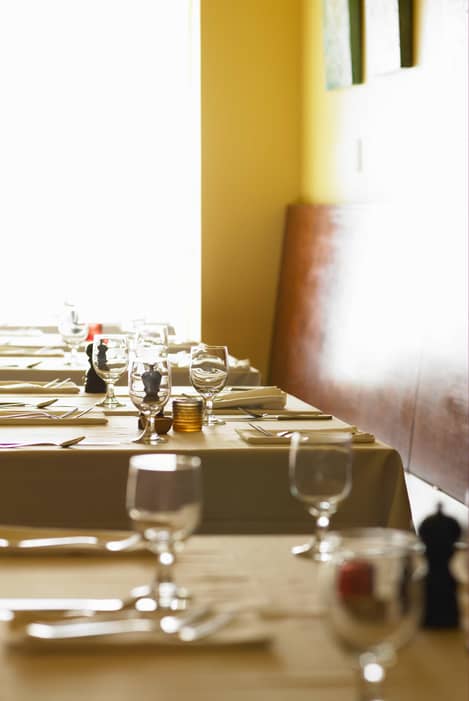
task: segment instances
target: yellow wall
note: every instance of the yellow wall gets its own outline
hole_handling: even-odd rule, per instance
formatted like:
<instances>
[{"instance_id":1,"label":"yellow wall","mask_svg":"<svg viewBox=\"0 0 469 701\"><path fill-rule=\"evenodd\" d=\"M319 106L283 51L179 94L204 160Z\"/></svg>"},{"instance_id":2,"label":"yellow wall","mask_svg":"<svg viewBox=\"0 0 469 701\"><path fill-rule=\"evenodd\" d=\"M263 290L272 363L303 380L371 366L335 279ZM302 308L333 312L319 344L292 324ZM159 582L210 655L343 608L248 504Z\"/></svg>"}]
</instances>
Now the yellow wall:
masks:
<instances>
[{"instance_id":1,"label":"yellow wall","mask_svg":"<svg viewBox=\"0 0 469 701\"><path fill-rule=\"evenodd\" d=\"M364 38L365 70L364 83L346 89L326 91L324 84L324 66L322 24L322 0L303 0L303 73L301 199L308 202L329 203L372 201L387 199L402 200L440 196L442 191L453 189L455 183L464 184L467 148L467 0L415 0L414 34L417 66L374 77L368 70L366 58L366 21Z\"/></svg>"},{"instance_id":2,"label":"yellow wall","mask_svg":"<svg viewBox=\"0 0 469 701\"><path fill-rule=\"evenodd\" d=\"M209 342L226 343L237 357L250 357L267 378L269 351L286 204L293 202L333 203L390 200L398 202L396 220L405 223L417 255L432 256L431 264L437 265L444 226L458 232L457 260L466 260L463 244L467 222L467 39L466 0L415 0L415 27L417 66L377 77L366 74L364 84L341 90L325 90L322 26L322 0L201 0L202 154L202 337ZM432 240L431 248L421 243ZM449 259L448 270L456 263ZM403 229L399 239L407 239Z\"/></svg>"},{"instance_id":3,"label":"yellow wall","mask_svg":"<svg viewBox=\"0 0 469 701\"><path fill-rule=\"evenodd\" d=\"M227 344L231 352L238 357L248 357L266 375L267 370L280 254L286 204L298 198L300 169L300 38L301 0L201 0L202 158L202 338L208 342Z\"/></svg>"}]
</instances>

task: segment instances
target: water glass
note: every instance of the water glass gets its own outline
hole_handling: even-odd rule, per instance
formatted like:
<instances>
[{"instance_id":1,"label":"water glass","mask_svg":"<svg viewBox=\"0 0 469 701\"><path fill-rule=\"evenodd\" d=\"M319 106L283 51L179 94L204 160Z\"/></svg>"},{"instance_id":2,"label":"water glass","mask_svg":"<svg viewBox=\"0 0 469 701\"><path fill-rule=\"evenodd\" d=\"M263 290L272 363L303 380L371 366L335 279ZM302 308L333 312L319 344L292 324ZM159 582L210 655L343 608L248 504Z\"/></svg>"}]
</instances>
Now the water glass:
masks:
<instances>
[{"instance_id":1,"label":"water glass","mask_svg":"<svg viewBox=\"0 0 469 701\"><path fill-rule=\"evenodd\" d=\"M133 442L155 445L166 442L166 438L158 434L155 421L156 416L164 407L170 398L171 390L171 366L161 347L141 348L137 348L137 356L131 360L129 367L129 377L128 386L130 399L139 411L146 419L143 433Z\"/></svg>"},{"instance_id":2,"label":"water glass","mask_svg":"<svg viewBox=\"0 0 469 701\"><path fill-rule=\"evenodd\" d=\"M92 363L97 375L105 381L106 385L106 395L104 400L98 404L107 408L116 408L124 405L116 399L114 386L117 381L126 371L128 367L128 342L127 335L123 334L98 334L94 336L92 351Z\"/></svg>"},{"instance_id":3,"label":"water glass","mask_svg":"<svg viewBox=\"0 0 469 701\"><path fill-rule=\"evenodd\" d=\"M316 526L314 539L310 542L293 547L291 552L295 555L309 557L316 561L323 562L329 559L332 540L326 537L331 518L336 512L340 504L350 493L352 481L352 438L350 432L334 431L317 431L306 440L297 431L292 435L289 453L289 468L290 490L293 496L300 500L315 519Z\"/></svg>"},{"instance_id":4,"label":"water glass","mask_svg":"<svg viewBox=\"0 0 469 701\"><path fill-rule=\"evenodd\" d=\"M227 381L229 365L228 356L228 350L226 346L217 346L204 344L200 344L191 348L190 366L189 371L191 383L194 388L201 396L204 402L204 425L213 426L224 422L213 416L213 402L214 398L224 387Z\"/></svg>"},{"instance_id":5,"label":"water glass","mask_svg":"<svg viewBox=\"0 0 469 701\"><path fill-rule=\"evenodd\" d=\"M323 599L326 606L328 628L336 642L350 655L357 672L358 701L384 701L383 683L386 668L395 662L397 650L411 639L417 630L421 619L425 568L422 545L416 536L407 532L384 529L353 529L336 533L335 548L325 568L326 574L323 580Z\"/></svg>"},{"instance_id":6,"label":"water glass","mask_svg":"<svg viewBox=\"0 0 469 701\"><path fill-rule=\"evenodd\" d=\"M200 458L196 456L160 453L134 456L130 458L126 499L127 511L134 529L143 537L149 550L156 555L157 565L151 596L157 609L178 609L184 607L184 601L187 597L187 590L180 588L174 583L173 568L175 564L177 546L184 542L194 531L200 522L202 505L201 464Z\"/></svg>"},{"instance_id":7,"label":"water glass","mask_svg":"<svg viewBox=\"0 0 469 701\"><path fill-rule=\"evenodd\" d=\"M86 340L88 333L88 324L81 317L76 307L71 304L67 304L64 312L58 323L58 330L66 347L70 350L70 359L64 364L74 366L79 365L78 358L78 349L82 343Z\"/></svg>"}]
</instances>

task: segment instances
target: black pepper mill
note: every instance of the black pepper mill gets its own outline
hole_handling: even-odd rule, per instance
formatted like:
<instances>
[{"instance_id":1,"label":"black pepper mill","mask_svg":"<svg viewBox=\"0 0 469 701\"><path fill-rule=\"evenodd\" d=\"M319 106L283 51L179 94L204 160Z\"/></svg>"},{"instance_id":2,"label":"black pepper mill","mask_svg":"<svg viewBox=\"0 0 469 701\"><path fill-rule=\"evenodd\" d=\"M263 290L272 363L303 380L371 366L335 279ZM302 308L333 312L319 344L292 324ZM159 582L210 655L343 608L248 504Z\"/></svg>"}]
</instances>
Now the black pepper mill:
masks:
<instances>
[{"instance_id":1,"label":"black pepper mill","mask_svg":"<svg viewBox=\"0 0 469 701\"><path fill-rule=\"evenodd\" d=\"M444 514L440 503L438 505L437 512L425 519L421 524L419 530L419 535L426 547L426 555L428 570L425 580L425 604L422 625L426 628L454 628L459 626L459 613L457 597L457 583L449 568L450 561L454 553L454 545L461 535L461 527L455 519Z\"/></svg>"},{"instance_id":2,"label":"black pepper mill","mask_svg":"<svg viewBox=\"0 0 469 701\"><path fill-rule=\"evenodd\" d=\"M89 343L86 349L86 354L87 354L90 366L86 373L85 385L84 389L86 393L94 393L101 394L106 392L106 384L103 379L98 376L93 366L92 361L92 357L93 343Z\"/></svg>"}]
</instances>

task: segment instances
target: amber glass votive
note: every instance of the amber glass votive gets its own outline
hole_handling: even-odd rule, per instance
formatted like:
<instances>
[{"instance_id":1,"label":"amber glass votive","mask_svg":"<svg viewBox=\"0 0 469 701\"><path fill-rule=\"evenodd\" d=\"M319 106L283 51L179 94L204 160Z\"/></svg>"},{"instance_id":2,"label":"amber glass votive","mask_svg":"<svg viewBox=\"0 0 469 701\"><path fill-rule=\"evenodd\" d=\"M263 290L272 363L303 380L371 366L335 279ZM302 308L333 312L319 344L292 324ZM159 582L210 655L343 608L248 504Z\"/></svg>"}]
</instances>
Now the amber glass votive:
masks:
<instances>
[{"instance_id":1,"label":"amber glass votive","mask_svg":"<svg viewBox=\"0 0 469 701\"><path fill-rule=\"evenodd\" d=\"M173 431L180 432L196 432L202 430L203 410L203 400L196 398L185 398L183 399L174 399L172 403L173 419Z\"/></svg>"}]
</instances>

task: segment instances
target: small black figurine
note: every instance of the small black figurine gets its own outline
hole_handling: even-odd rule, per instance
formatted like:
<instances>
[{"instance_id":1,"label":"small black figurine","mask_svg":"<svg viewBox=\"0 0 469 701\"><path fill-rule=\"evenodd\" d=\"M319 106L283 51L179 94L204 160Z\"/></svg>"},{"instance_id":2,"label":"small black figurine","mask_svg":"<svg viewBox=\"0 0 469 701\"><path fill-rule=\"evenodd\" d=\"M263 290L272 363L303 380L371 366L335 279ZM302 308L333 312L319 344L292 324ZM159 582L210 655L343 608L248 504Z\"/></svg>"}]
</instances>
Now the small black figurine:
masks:
<instances>
[{"instance_id":1,"label":"small black figurine","mask_svg":"<svg viewBox=\"0 0 469 701\"><path fill-rule=\"evenodd\" d=\"M424 519L419 528L419 534L426 547L426 557L428 565L428 570L425 580L425 590L426 598L422 625L427 628L451 628L458 627L459 621L459 614L457 596L457 583L449 568L449 564L454 552L454 546L461 534L461 528L458 522L453 518L443 514L441 504L438 504L438 508L436 513Z\"/></svg>"},{"instance_id":2,"label":"small black figurine","mask_svg":"<svg viewBox=\"0 0 469 701\"><path fill-rule=\"evenodd\" d=\"M141 378L144 385L145 393L144 402L150 402L158 401L159 397L159 392L162 376L158 370L155 370L153 364L148 365L148 370L142 374Z\"/></svg>"},{"instance_id":3,"label":"small black figurine","mask_svg":"<svg viewBox=\"0 0 469 701\"><path fill-rule=\"evenodd\" d=\"M107 358L107 347L105 343L101 340L98 347L97 358L97 364L99 369L104 371L108 371Z\"/></svg>"},{"instance_id":4,"label":"small black figurine","mask_svg":"<svg viewBox=\"0 0 469 701\"><path fill-rule=\"evenodd\" d=\"M84 389L86 393L97 393L101 394L106 392L106 384L103 379L98 376L93 366L92 361L92 356L93 344L89 343L86 349L86 353L89 361L90 367L87 371L85 385Z\"/></svg>"}]
</instances>

